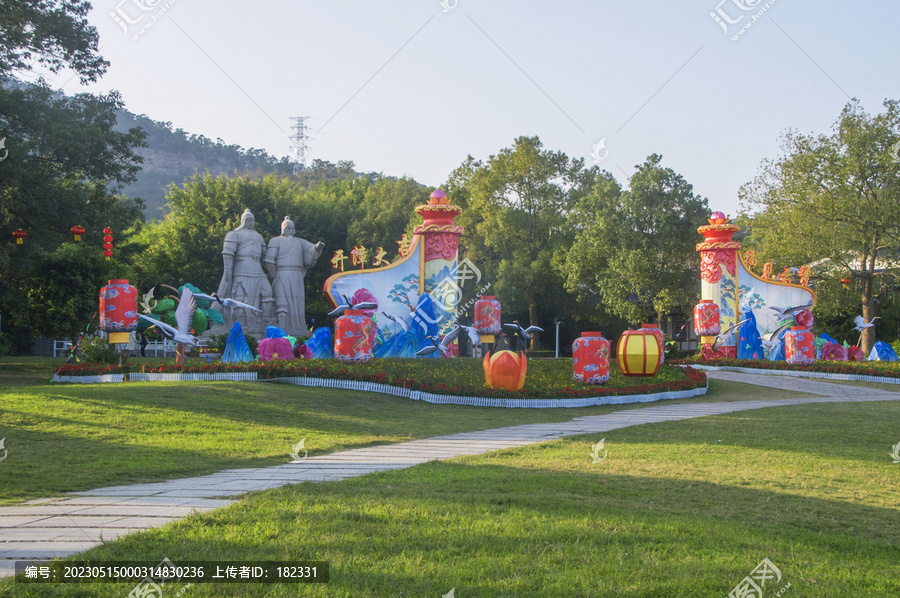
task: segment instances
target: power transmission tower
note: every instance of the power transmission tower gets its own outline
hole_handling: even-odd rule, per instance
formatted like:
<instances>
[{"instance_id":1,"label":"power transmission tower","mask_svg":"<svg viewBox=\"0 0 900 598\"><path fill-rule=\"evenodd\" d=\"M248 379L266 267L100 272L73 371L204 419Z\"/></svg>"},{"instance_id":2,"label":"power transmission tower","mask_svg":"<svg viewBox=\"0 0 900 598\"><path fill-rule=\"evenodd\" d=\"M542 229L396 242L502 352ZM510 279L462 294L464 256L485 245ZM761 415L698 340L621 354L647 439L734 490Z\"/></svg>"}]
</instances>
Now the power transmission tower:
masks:
<instances>
[{"instance_id":1,"label":"power transmission tower","mask_svg":"<svg viewBox=\"0 0 900 598\"><path fill-rule=\"evenodd\" d=\"M293 143L291 147L291 159L294 165L294 174L298 174L302 170L306 168L307 164L308 140L307 130L310 128L305 125L305 120L310 117L292 117L296 124L292 128L294 131L292 138Z\"/></svg>"}]
</instances>

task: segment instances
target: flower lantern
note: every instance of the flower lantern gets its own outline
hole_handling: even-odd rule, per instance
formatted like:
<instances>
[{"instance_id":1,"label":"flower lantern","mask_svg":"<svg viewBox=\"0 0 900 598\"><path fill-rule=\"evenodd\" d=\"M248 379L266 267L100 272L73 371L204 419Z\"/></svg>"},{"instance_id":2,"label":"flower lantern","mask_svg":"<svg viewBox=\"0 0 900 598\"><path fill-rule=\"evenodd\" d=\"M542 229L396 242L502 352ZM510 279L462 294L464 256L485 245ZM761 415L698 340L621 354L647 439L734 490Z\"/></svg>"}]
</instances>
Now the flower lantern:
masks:
<instances>
[{"instance_id":1,"label":"flower lantern","mask_svg":"<svg viewBox=\"0 0 900 598\"><path fill-rule=\"evenodd\" d=\"M642 324L642 330L647 330L656 338L660 348L659 359L659 365L663 365L664 361L665 353L664 349L665 345L665 339L664 334L658 326L654 324Z\"/></svg>"},{"instance_id":2,"label":"flower lantern","mask_svg":"<svg viewBox=\"0 0 900 598\"><path fill-rule=\"evenodd\" d=\"M699 336L714 336L719 334L721 330L720 317L720 310L713 300L702 300L694 309L694 331Z\"/></svg>"},{"instance_id":3,"label":"flower lantern","mask_svg":"<svg viewBox=\"0 0 900 598\"><path fill-rule=\"evenodd\" d=\"M602 337L601 332L583 332L580 337L573 342L573 375L574 381L589 384L604 384L609 381L610 373L609 359L610 345L608 340Z\"/></svg>"},{"instance_id":4,"label":"flower lantern","mask_svg":"<svg viewBox=\"0 0 900 598\"><path fill-rule=\"evenodd\" d=\"M12 233L12 234L16 240L16 244L19 245L23 244L23 239L28 235L23 229L18 229Z\"/></svg>"},{"instance_id":5,"label":"flower lantern","mask_svg":"<svg viewBox=\"0 0 900 598\"><path fill-rule=\"evenodd\" d=\"M483 361L486 383L489 387L513 391L523 389L527 370L527 358L525 354L506 350L490 354L486 354Z\"/></svg>"},{"instance_id":6,"label":"flower lantern","mask_svg":"<svg viewBox=\"0 0 900 598\"><path fill-rule=\"evenodd\" d=\"M660 355L662 351L662 346L652 331L643 327L641 330L633 330L625 331L620 338L617 345L617 362L622 373L627 376L644 377L654 376L657 372L660 365Z\"/></svg>"},{"instance_id":7,"label":"flower lantern","mask_svg":"<svg viewBox=\"0 0 900 598\"><path fill-rule=\"evenodd\" d=\"M369 362L373 356L372 351L377 331L374 321L361 310L345 310L342 316L337 319L335 331L334 358L346 363Z\"/></svg>"},{"instance_id":8,"label":"flower lantern","mask_svg":"<svg viewBox=\"0 0 900 598\"><path fill-rule=\"evenodd\" d=\"M127 279L108 280L108 285L101 289L99 310L100 316L100 328L109 334L109 344L118 344L127 343L129 339L129 333L138 329L138 317L137 313L138 301L136 288L131 286Z\"/></svg>"},{"instance_id":9,"label":"flower lantern","mask_svg":"<svg viewBox=\"0 0 900 598\"><path fill-rule=\"evenodd\" d=\"M104 255L108 261L112 257L113 253L112 251L113 245L112 229L107 227L103 229L105 236L103 237L104 243Z\"/></svg>"},{"instance_id":10,"label":"flower lantern","mask_svg":"<svg viewBox=\"0 0 900 598\"><path fill-rule=\"evenodd\" d=\"M70 232L73 234L75 242L81 241L82 235L86 232L85 228L79 225L77 225L70 228Z\"/></svg>"},{"instance_id":11,"label":"flower lantern","mask_svg":"<svg viewBox=\"0 0 900 598\"><path fill-rule=\"evenodd\" d=\"M815 352L813 334L806 326L794 326L786 332L784 337L785 343L785 358L788 364L811 364L815 358Z\"/></svg>"},{"instance_id":12,"label":"flower lantern","mask_svg":"<svg viewBox=\"0 0 900 598\"><path fill-rule=\"evenodd\" d=\"M474 326L480 335L486 335L499 334L501 331L501 306L500 302L496 300L494 296L482 296L475 304L475 315Z\"/></svg>"},{"instance_id":13,"label":"flower lantern","mask_svg":"<svg viewBox=\"0 0 900 598\"><path fill-rule=\"evenodd\" d=\"M259 341L258 346L259 357L260 361L269 361L279 359L293 359L293 348L288 338L265 338Z\"/></svg>"},{"instance_id":14,"label":"flower lantern","mask_svg":"<svg viewBox=\"0 0 900 598\"><path fill-rule=\"evenodd\" d=\"M821 354L822 359L829 361L846 361L848 357L848 350L843 346L834 342L828 342L822 347Z\"/></svg>"}]
</instances>

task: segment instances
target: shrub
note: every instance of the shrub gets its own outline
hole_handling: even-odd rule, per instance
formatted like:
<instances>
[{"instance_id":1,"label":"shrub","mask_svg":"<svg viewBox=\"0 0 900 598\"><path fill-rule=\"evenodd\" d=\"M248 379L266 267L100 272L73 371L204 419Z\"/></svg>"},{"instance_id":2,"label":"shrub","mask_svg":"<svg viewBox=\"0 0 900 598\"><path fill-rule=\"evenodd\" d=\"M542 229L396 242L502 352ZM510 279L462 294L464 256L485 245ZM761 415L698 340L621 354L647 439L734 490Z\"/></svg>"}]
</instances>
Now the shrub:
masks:
<instances>
[{"instance_id":1,"label":"shrub","mask_svg":"<svg viewBox=\"0 0 900 598\"><path fill-rule=\"evenodd\" d=\"M121 356L114 346L110 345L106 338L95 337L82 340L81 350L86 362L98 364L118 364ZM125 361L125 357L123 354L121 357L123 364Z\"/></svg>"}]
</instances>

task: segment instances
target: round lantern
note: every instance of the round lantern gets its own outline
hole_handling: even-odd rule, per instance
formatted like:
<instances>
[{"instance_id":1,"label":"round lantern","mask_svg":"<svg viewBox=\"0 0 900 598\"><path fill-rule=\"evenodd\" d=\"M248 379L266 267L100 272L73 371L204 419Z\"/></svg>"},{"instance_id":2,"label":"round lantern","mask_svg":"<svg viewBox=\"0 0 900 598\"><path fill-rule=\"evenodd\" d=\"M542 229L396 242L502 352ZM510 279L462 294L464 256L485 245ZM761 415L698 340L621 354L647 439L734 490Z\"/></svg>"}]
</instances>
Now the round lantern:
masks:
<instances>
[{"instance_id":1,"label":"round lantern","mask_svg":"<svg viewBox=\"0 0 900 598\"><path fill-rule=\"evenodd\" d=\"M720 315L719 307L711 300L702 300L694 309L694 318L693 322L696 335L701 336L714 336L719 334L721 330Z\"/></svg>"},{"instance_id":2,"label":"round lantern","mask_svg":"<svg viewBox=\"0 0 900 598\"><path fill-rule=\"evenodd\" d=\"M12 234L16 240L16 244L20 245L23 244L23 239L28 235L23 229L18 229L12 233Z\"/></svg>"},{"instance_id":3,"label":"round lantern","mask_svg":"<svg viewBox=\"0 0 900 598\"><path fill-rule=\"evenodd\" d=\"M601 332L583 332L580 337L573 342L573 373L574 381L589 384L604 384L609 381L610 373L609 359L610 345L608 340L602 337Z\"/></svg>"},{"instance_id":4,"label":"round lantern","mask_svg":"<svg viewBox=\"0 0 900 598\"><path fill-rule=\"evenodd\" d=\"M70 228L70 231L73 235L76 242L80 241L82 235L87 231L84 227L77 225Z\"/></svg>"},{"instance_id":5,"label":"round lantern","mask_svg":"<svg viewBox=\"0 0 900 598\"><path fill-rule=\"evenodd\" d=\"M105 236L103 237L104 243L104 255L108 261L113 254L112 250L113 248L113 244L112 229L108 227L103 229Z\"/></svg>"},{"instance_id":6,"label":"round lantern","mask_svg":"<svg viewBox=\"0 0 900 598\"><path fill-rule=\"evenodd\" d=\"M521 390L524 386L527 370L527 358L525 354L507 350L503 350L492 354L486 354L483 361L486 385L490 387L512 391Z\"/></svg>"},{"instance_id":7,"label":"round lantern","mask_svg":"<svg viewBox=\"0 0 900 598\"><path fill-rule=\"evenodd\" d=\"M649 329L624 331L617 344L617 363L623 374L627 376L648 377L655 375L660 365L661 346L655 335Z\"/></svg>"},{"instance_id":8,"label":"round lantern","mask_svg":"<svg viewBox=\"0 0 900 598\"><path fill-rule=\"evenodd\" d=\"M475 304L475 317L474 326L481 335L499 334L502 330L501 317L501 306L500 302L496 300L494 296L482 296Z\"/></svg>"},{"instance_id":9,"label":"round lantern","mask_svg":"<svg viewBox=\"0 0 900 598\"><path fill-rule=\"evenodd\" d=\"M100 292L100 328L109 334L109 343L114 344L128 343L129 338L129 332L135 331L138 326L138 317L137 313L138 303L137 290L129 284L127 279L108 280L108 285L102 288Z\"/></svg>"},{"instance_id":10,"label":"round lantern","mask_svg":"<svg viewBox=\"0 0 900 598\"><path fill-rule=\"evenodd\" d=\"M373 356L372 351L377 331L374 321L368 317L360 310L345 310L342 316L337 319L335 333L334 358L345 363L369 362Z\"/></svg>"},{"instance_id":11,"label":"round lantern","mask_svg":"<svg viewBox=\"0 0 900 598\"><path fill-rule=\"evenodd\" d=\"M786 332L784 337L785 343L785 357L787 362L793 364L811 364L815 358L815 352L813 334L808 328L800 326L795 326Z\"/></svg>"},{"instance_id":12,"label":"round lantern","mask_svg":"<svg viewBox=\"0 0 900 598\"><path fill-rule=\"evenodd\" d=\"M656 324L642 324L642 330L647 330L656 338L659 345L659 365L664 364L665 350L664 352L665 342L664 334L662 331Z\"/></svg>"}]
</instances>

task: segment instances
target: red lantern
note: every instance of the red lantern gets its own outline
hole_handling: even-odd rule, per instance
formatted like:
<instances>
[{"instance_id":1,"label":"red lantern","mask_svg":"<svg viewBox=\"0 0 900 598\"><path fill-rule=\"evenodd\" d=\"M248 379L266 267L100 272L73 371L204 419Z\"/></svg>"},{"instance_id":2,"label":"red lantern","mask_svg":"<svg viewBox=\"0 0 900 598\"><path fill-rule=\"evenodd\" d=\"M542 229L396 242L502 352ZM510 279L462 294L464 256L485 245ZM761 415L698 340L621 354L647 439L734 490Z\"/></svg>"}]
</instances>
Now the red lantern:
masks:
<instances>
[{"instance_id":1,"label":"red lantern","mask_svg":"<svg viewBox=\"0 0 900 598\"><path fill-rule=\"evenodd\" d=\"M74 235L74 240L77 242L81 240L81 237L86 231L84 227L77 225L70 228L70 232Z\"/></svg>"},{"instance_id":2,"label":"red lantern","mask_svg":"<svg viewBox=\"0 0 900 598\"><path fill-rule=\"evenodd\" d=\"M129 339L129 333L137 329L138 323L138 317L137 313L138 301L136 289L128 283L127 279L108 280L108 285L102 288L100 292L100 328L109 334L109 340L110 344L127 343Z\"/></svg>"},{"instance_id":3,"label":"red lantern","mask_svg":"<svg viewBox=\"0 0 900 598\"><path fill-rule=\"evenodd\" d=\"M365 315L362 310L345 310L342 316L337 319L335 330L335 338L334 355L335 359L347 363L368 362L373 358L372 351L377 331L373 320Z\"/></svg>"},{"instance_id":4,"label":"red lantern","mask_svg":"<svg viewBox=\"0 0 900 598\"><path fill-rule=\"evenodd\" d=\"M848 290L850 287L850 283L853 281L849 278L841 278L840 281L842 285L843 289Z\"/></svg>"},{"instance_id":5,"label":"red lantern","mask_svg":"<svg viewBox=\"0 0 900 598\"><path fill-rule=\"evenodd\" d=\"M630 330L623 333L617 344L617 362L622 373L627 376L646 377L654 376L657 372L660 365L660 355L663 349L657 338L651 330L643 328L639 330Z\"/></svg>"},{"instance_id":6,"label":"red lantern","mask_svg":"<svg viewBox=\"0 0 900 598\"><path fill-rule=\"evenodd\" d=\"M604 384L609 381L610 373L609 359L610 349L610 342L602 336L601 332L583 332L580 337L573 342L573 373L574 381L590 384Z\"/></svg>"},{"instance_id":7,"label":"red lantern","mask_svg":"<svg viewBox=\"0 0 900 598\"><path fill-rule=\"evenodd\" d=\"M795 326L786 332L784 337L785 343L785 356L787 363L796 364L809 364L813 362L815 358L815 353L813 335L811 331L807 328L802 326Z\"/></svg>"},{"instance_id":8,"label":"red lantern","mask_svg":"<svg viewBox=\"0 0 900 598\"><path fill-rule=\"evenodd\" d=\"M475 304L475 317L474 326L480 335L487 335L498 334L502 331L501 318L501 306L500 302L496 300L494 296L482 296Z\"/></svg>"},{"instance_id":9,"label":"red lantern","mask_svg":"<svg viewBox=\"0 0 900 598\"><path fill-rule=\"evenodd\" d=\"M699 336L712 336L717 335L721 332L720 313L719 307L711 300L702 300L694 309L694 331Z\"/></svg>"},{"instance_id":10,"label":"red lantern","mask_svg":"<svg viewBox=\"0 0 900 598\"><path fill-rule=\"evenodd\" d=\"M659 365L663 365L664 361L665 351L664 352L665 342L664 334L662 331L657 325L653 324L642 324L642 330L646 330L653 334L653 335L657 340L660 349L659 356Z\"/></svg>"},{"instance_id":11,"label":"red lantern","mask_svg":"<svg viewBox=\"0 0 900 598\"><path fill-rule=\"evenodd\" d=\"M23 229L18 229L11 234L16 238L16 244L20 245L23 244L23 239L28 235Z\"/></svg>"},{"instance_id":12,"label":"red lantern","mask_svg":"<svg viewBox=\"0 0 900 598\"><path fill-rule=\"evenodd\" d=\"M112 229L107 227L103 229L105 236L103 237L104 243L104 255L108 261L112 257L113 253L112 251L113 245Z\"/></svg>"},{"instance_id":13,"label":"red lantern","mask_svg":"<svg viewBox=\"0 0 900 598\"><path fill-rule=\"evenodd\" d=\"M520 390L524 387L524 383L527 371L527 358L524 353L520 354L506 350L491 354L486 354L483 361L486 382L487 386L511 391Z\"/></svg>"}]
</instances>

